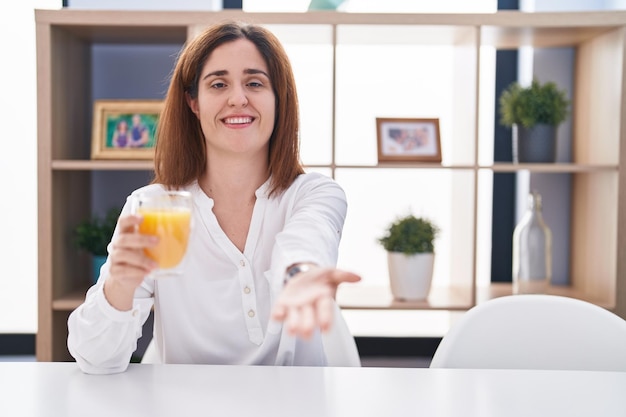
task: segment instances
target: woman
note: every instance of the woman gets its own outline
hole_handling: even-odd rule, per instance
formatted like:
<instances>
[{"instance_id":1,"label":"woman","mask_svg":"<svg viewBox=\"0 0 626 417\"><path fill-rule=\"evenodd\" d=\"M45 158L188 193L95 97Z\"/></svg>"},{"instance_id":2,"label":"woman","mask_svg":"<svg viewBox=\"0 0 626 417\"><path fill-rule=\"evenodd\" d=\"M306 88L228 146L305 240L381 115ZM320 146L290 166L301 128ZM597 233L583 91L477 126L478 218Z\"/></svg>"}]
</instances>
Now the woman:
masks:
<instances>
[{"instance_id":1,"label":"woman","mask_svg":"<svg viewBox=\"0 0 626 417\"><path fill-rule=\"evenodd\" d=\"M88 291L86 302L69 316L68 348L84 372L94 373L124 372L152 306L155 312L154 338L161 360L166 363L262 364L269 365L325 365L320 333L331 324L335 291L339 283L359 281L358 275L335 269L341 232L346 214L346 196L336 182L318 174L305 174L299 161L298 136L298 104L293 74L286 54L277 39L264 28L230 22L211 27L185 47L176 63L157 134L154 183L143 189L161 188L190 190L194 199L194 226L187 251L183 276L156 280L146 277L157 265L145 256L142 250L155 244L155 237L134 232L142 219L131 214L127 202L109 247L109 256L97 284Z\"/></svg>"},{"instance_id":2,"label":"woman","mask_svg":"<svg viewBox=\"0 0 626 417\"><path fill-rule=\"evenodd\" d=\"M123 119L118 122L116 126L116 130L114 131L112 139L113 147L118 148L125 148L129 146L130 140L128 126L128 124L126 120Z\"/></svg>"}]
</instances>

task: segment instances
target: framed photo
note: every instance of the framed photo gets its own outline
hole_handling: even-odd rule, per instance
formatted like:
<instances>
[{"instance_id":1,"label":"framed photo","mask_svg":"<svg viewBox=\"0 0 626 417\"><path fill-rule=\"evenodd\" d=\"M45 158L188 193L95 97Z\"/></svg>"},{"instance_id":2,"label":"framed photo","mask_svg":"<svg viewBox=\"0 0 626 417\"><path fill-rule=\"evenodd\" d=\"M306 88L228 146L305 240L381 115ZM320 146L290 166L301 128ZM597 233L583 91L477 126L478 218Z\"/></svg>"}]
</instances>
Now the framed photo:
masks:
<instances>
[{"instance_id":1,"label":"framed photo","mask_svg":"<svg viewBox=\"0 0 626 417\"><path fill-rule=\"evenodd\" d=\"M378 162L394 162L398 161L405 162L442 162L441 150L439 126L439 119L386 118L377 118Z\"/></svg>"},{"instance_id":2,"label":"framed photo","mask_svg":"<svg viewBox=\"0 0 626 417\"><path fill-rule=\"evenodd\" d=\"M163 100L97 100L94 104L91 156L92 159L121 159L148 160L154 157L155 133L159 117L163 104Z\"/></svg>"}]
</instances>

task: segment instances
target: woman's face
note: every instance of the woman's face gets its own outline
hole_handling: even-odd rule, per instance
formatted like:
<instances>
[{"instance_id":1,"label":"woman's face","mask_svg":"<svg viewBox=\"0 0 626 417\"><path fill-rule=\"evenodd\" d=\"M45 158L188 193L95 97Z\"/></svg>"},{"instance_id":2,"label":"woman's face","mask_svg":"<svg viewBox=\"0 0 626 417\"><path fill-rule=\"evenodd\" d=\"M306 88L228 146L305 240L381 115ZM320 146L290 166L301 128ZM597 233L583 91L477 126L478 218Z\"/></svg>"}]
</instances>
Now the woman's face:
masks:
<instances>
[{"instance_id":1,"label":"woman's face","mask_svg":"<svg viewBox=\"0 0 626 417\"><path fill-rule=\"evenodd\" d=\"M209 155L214 154L233 154L255 156L267 158L270 137L274 127L275 109L275 99L266 63L252 42L245 39L238 40L221 45L212 52L201 71L198 84L198 95L196 99L188 98L189 106L199 119L205 138Z\"/></svg>"}]
</instances>

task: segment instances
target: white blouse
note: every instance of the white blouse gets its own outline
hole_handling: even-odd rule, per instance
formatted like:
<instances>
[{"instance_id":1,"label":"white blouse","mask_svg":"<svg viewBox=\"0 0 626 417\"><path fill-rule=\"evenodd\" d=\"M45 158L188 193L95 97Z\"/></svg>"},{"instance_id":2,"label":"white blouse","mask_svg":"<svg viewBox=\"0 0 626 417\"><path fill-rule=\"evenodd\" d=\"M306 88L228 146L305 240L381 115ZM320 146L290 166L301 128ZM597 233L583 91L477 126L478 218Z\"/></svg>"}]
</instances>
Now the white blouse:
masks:
<instances>
[{"instance_id":1,"label":"white blouse","mask_svg":"<svg viewBox=\"0 0 626 417\"><path fill-rule=\"evenodd\" d=\"M157 350L163 363L282 365L326 365L319 332L308 341L288 336L281 324L269 320L274 301L282 289L284 273L289 265L299 262L310 262L326 267L335 267L337 260L339 243L347 209L346 197L340 186L331 179L317 173L301 174L285 193L267 198L269 181L259 188L243 253L226 237L213 213L213 201L195 183L185 188L193 194L192 232L187 252L181 266L182 275L154 279L147 277L135 293L133 310L120 312L109 304L103 293L103 283L108 277L109 261L102 267L98 281L87 293L86 301L71 314L68 321L68 348L82 370L88 373L114 373L126 370L152 306L155 314L154 334ZM162 185L150 185L134 192L156 188ZM129 213L130 205L128 200L121 213Z\"/></svg>"}]
</instances>

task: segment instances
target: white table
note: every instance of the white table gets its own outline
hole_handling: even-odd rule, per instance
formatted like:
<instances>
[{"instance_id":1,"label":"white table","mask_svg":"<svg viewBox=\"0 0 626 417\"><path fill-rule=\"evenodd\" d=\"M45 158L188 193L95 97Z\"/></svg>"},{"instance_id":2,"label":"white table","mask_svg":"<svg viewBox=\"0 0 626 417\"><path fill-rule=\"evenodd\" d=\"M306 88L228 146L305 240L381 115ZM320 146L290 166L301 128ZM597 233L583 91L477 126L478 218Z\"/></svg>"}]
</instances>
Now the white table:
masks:
<instances>
[{"instance_id":1,"label":"white table","mask_svg":"<svg viewBox=\"0 0 626 417\"><path fill-rule=\"evenodd\" d=\"M0 363L0 416L64 417L113 416L186 417L190 416L249 417L319 417L330 416L345 417L460 416L467 417L512 416L535 417L581 416L626 417L626 373L607 372L421 369L377 368L246 367L242 366L176 365L131 365L126 373L100 376L82 374L75 363Z\"/></svg>"}]
</instances>

